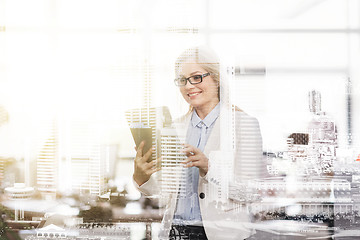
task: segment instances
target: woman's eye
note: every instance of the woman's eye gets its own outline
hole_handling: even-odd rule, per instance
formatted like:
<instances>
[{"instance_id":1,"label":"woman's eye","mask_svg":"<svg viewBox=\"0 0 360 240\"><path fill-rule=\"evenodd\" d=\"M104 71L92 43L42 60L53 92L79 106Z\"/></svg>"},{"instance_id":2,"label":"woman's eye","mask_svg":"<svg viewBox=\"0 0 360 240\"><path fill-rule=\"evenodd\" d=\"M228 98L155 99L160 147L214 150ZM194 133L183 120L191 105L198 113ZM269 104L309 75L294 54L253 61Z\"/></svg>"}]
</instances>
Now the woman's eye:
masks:
<instances>
[{"instance_id":1,"label":"woman's eye","mask_svg":"<svg viewBox=\"0 0 360 240\"><path fill-rule=\"evenodd\" d=\"M201 77L200 75L195 75L197 76L193 76L193 79L196 81L200 81Z\"/></svg>"}]
</instances>

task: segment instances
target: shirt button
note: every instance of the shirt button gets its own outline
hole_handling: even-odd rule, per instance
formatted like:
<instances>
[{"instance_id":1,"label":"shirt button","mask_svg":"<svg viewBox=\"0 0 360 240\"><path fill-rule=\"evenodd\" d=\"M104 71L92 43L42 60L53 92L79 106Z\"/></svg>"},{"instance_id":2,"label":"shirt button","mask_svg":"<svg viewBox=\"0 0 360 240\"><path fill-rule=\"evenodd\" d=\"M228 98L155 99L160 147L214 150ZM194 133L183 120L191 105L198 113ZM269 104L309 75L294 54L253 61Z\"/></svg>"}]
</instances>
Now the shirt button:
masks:
<instances>
[{"instance_id":1,"label":"shirt button","mask_svg":"<svg viewBox=\"0 0 360 240\"><path fill-rule=\"evenodd\" d=\"M200 198L203 199L205 198L205 195L202 191L199 195Z\"/></svg>"}]
</instances>

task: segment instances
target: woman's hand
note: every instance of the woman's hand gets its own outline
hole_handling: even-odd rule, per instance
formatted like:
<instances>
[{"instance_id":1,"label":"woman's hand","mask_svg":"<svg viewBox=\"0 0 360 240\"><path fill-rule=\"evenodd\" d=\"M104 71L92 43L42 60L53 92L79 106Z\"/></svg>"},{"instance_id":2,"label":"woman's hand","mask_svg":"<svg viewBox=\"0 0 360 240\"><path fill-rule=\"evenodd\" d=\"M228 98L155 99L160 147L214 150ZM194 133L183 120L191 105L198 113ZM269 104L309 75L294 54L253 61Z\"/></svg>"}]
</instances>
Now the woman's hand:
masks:
<instances>
[{"instance_id":1,"label":"woman's hand","mask_svg":"<svg viewBox=\"0 0 360 240\"><path fill-rule=\"evenodd\" d=\"M187 158L183 163L186 165L183 167L187 168L195 166L199 168L199 172L201 177L203 177L207 174L208 170L208 159L201 150L191 145L187 144L183 144L184 148L181 151L183 154L184 152L187 157Z\"/></svg>"},{"instance_id":2,"label":"woman's hand","mask_svg":"<svg viewBox=\"0 0 360 240\"><path fill-rule=\"evenodd\" d=\"M149 163L148 161L151 156L153 151L152 148L148 150L148 152L143 155L143 148L145 143L146 142L142 141L139 146L138 149L134 148L137 150L136 157L134 161L134 172L133 177L136 183L140 186L149 180L152 174L159 170L159 169L156 168L156 161L152 160Z\"/></svg>"}]
</instances>

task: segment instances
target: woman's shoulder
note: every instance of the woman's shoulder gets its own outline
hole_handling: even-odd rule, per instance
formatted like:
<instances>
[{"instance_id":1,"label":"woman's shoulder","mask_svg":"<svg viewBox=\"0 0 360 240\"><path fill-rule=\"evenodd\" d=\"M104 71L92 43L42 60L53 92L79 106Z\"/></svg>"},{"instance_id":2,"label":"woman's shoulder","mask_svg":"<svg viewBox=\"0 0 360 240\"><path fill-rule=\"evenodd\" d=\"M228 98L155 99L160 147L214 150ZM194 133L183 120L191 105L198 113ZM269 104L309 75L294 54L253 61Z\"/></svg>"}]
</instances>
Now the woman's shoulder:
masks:
<instances>
[{"instance_id":1,"label":"woman's shoulder","mask_svg":"<svg viewBox=\"0 0 360 240\"><path fill-rule=\"evenodd\" d=\"M241 110L242 111L235 110L234 112L236 117L251 118L256 118L252 116L246 112Z\"/></svg>"},{"instance_id":2,"label":"woman's shoulder","mask_svg":"<svg viewBox=\"0 0 360 240\"><path fill-rule=\"evenodd\" d=\"M227 111L232 111L235 117L235 119L245 119L257 121L257 119L246 112L237 106L233 104L231 105L223 105Z\"/></svg>"},{"instance_id":3,"label":"woman's shoulder","mask_svg":"<svg viewBox=\"0 0 360 240\"><path fill-rule=\"evenodd\" d=\"M248 126L259 127L259 123L257 118L249 114L244 111L239 111L235 110L235 120L237 124L248 125Z\"/></svg>"}]
</instances>

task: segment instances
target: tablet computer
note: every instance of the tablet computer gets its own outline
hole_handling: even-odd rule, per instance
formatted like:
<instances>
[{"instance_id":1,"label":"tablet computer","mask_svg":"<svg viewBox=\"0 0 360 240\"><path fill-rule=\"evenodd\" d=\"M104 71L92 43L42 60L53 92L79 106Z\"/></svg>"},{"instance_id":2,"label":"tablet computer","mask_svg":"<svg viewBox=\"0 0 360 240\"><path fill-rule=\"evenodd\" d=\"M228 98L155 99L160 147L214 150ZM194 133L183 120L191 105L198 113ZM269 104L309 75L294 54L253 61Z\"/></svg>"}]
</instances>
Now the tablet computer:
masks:
<instances>
[{"instance_id":1,"label":"tablet computer","mask_svg":"<svg viewBox=\"0 0 360 240\"><path fill-rule=\"evenodd\" d=\"M160 107L138 108L126 110L125 112L125 116L128 123L135 143L137 147L139 146L142 141L145 141L145 144L143 148L143 154L145 154L151 147L156 148L152 155L152 159L155 159L159 157L161 152L160 147L160 130L167 127L171 126L172 122L172 118L169 109L165 106ZM151 161L151 159L148 160Z\"/></svg>"},{"instance_id":2,"label":"tablet computer","mask_svg":"<svg viewBox=\"0 0 360 240\"><path fill-rule=\"evenodd\" d=\"M130 129L135 143L137 148L138 148L141 142L144 141L145 143L143 147L143 155L147 152L148 152L151 147L152 147L153 141L153 136L152 138L153 133L152 128L149 126L144 125L140 123L132 123L134 124L130 124Z\"/></svg>"}]
</instances>

